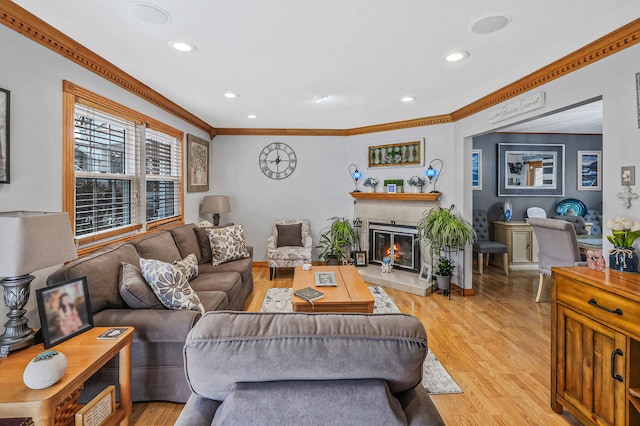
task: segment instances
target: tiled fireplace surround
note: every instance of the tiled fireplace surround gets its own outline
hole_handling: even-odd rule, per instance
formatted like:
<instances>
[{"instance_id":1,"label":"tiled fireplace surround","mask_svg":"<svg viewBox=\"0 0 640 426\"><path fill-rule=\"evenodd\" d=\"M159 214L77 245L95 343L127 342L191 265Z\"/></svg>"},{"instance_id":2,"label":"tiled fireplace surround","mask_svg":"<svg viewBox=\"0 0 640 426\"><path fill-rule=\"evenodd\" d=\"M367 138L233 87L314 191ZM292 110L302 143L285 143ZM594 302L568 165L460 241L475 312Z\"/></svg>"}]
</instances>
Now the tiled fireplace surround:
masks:
<instances>
[{"instance_id":1,"label":"tiled fireplace surround","mask_svg":"<svg viewBox=\"0 0 640 426\"><path fill-rule=\"evenodd\" d=\"M356 199L356 215L362 222L362 227L359 235L361 250L369 251L369 223L378 223L415 226L417 222L422 216L425 210L440 206L439 201L431 201L419 200L419 194L413 195L405 195L399 194L395 195L382 193L378 195L374 194L367 194L364 199L362 195ZM393 269L390 274L382 273L379 265L375 264L362 268L357 268L367 282L425 296L432 283L419 280L419 274ZM422 264L431 263L428 253L421 253Z\"/></svg>"}]
</instances>

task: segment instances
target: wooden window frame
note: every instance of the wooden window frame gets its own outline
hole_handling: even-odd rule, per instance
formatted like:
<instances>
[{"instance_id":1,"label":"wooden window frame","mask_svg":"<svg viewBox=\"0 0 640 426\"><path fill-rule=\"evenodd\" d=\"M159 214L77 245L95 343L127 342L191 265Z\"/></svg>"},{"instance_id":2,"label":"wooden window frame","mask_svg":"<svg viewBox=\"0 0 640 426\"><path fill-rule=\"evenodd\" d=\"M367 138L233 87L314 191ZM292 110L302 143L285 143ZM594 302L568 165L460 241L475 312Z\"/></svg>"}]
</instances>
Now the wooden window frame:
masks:
<instances>
[{"instance_id":1,"label":"wooden window frame","mask_svg":"<svg viewBox=\"0 0 640 426\"><path fill-rule=\"evenodd\" d=\"M75 179L74 161L75 153L74 126L75 105L79 103L128 120L166 134L177 139L180 150L178 157L180 167L179 186L180 190L179 201L179 214L151 222L146 223L146 215L141 215L142 223L106 231L101 233L84 236L76 239L79 249L79 254L86 254L112 242L124 241L138 236L149 230L157 230L177 225L184 224L184 150L183 146L184 136L183 132L125 106L81 87L64 79L63 84L63 188L62 192L63 200L63 211L68 212L70 218L72 230L75 236ZM139 178L145 179L144 170L141 170Z\"/></svg>"}]
</instances>

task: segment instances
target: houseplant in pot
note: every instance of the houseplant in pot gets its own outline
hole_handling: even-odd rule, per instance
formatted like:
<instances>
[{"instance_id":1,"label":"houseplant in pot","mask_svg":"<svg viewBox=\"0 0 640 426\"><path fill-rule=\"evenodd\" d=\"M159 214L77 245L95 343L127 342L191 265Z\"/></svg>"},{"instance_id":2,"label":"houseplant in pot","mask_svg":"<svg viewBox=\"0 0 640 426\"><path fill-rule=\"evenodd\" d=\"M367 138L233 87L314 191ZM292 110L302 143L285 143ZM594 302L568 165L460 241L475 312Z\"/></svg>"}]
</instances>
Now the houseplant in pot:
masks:
<instances>
[{"instance_id":1,"label":"houseplant in pot","mask_svg":"<svg viewBox=\"0 0 640 426\"><path fill-rule=\"evenodd\" d=\"M438 288L442 290L447 294L450 289L450 282L455 266L452 260L447 258L441 257L438 262L434 274L436 277Z\"/></svg>"},{"instance_id":2,"label":"houseplant in pot","mask_svg":"<svg viewBox=\"0 0 640 426\"><path fill-rule=\"evenodd\" d=\"M372 177L368 177L363 181L364 192L376 192L376 185L378 184L378 180Z\"/></svg>"},{"instance_id":3,"label":"houseplant in pot","mask_svg":"<svg viewBox=\"0 0 640 426\"><path fill-rule=\"evenodd\" d=\"M430 255L431 259L440 258L441 252L456 252L463 249L468 245L474 243L476 239L476 234L471 224L459 215L453 212L455 205L448 208L440 208L436 207L426 211L416 224L417 232L417 240L420 244L423 251L428 251ZM440 270L440 261L438 264L438 270ZM453 264L453 260L446 259Z\"/></svg>"},{"instance_id":4,"label":"houseplant in pot","mask_svg":"<svg viewBox=\"0 0 640 426\"><path fill-rule=\"evenodd\" d=\"M331 222L324 232L320 234L320 241L317 247L321 250L320 255L328 265L338 265L342 259L347 259L349 254L348 248L354 244L356 237L355 232L349 220L341 217L333 217L329 219Z\"/></svg>"}]
</instances>

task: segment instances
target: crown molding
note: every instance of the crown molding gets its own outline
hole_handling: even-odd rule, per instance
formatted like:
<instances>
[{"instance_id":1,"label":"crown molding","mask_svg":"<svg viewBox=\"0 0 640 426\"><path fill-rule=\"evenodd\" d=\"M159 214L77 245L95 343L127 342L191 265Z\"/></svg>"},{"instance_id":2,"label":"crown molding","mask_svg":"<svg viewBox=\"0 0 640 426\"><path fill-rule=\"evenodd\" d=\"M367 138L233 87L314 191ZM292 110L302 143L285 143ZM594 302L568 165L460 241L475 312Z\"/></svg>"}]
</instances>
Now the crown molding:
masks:
<instances>
[{"instance_id":1,"label":"crown molding","mask_svg":"<svg viewBox=\"0 0 640 426\"><path fill-rule=\"evenodd\" d=\"M496 105L577 70L634 45L640 42L640 19L636 19L630 23L610 33L574 52L526 76L519 80L451 113L455 122Z\"/></svg>"},{"instance_id":2,"label":"crown molding","mask_svg":"<svg viewBox=\"0 0 640 426\"><path fill-rule=\"evenodd\" d=\"M261 128L215 128L215 135L234 136L348 136L347 130L333 129L283 129Z\"/></svg>"},{"instance_id":3,"label":"crown molding","mask_svg":"<svg viewBox=\"0 0 640 426\"><path fill-rule=\"evenodd\" d=\"M95 73L181 119L209 133L211 139L218 135L245 136L349 136L426 126L454 122L475 114L563 76L634 45L640 42L640 19L637 19L578 50L482 98L451 113L396 122L348 129L270 129L248 128L215 128L141 82L24 9L9 0L0 0L0 22L10 28Z\"/></svg>"},{"instance_id":4,"label":"crown molding","mask_svg":"<svg viewBox=\"0 0 640 426\"><path fill-rule=\"evenodd\" d=\"M6 26L42 45L96 74L183 120L211 134L213 130L212 126L149 87L79 43L21 7L11 1L5 0L0 0L0 22Z\"/></svg>"}]
</instances>

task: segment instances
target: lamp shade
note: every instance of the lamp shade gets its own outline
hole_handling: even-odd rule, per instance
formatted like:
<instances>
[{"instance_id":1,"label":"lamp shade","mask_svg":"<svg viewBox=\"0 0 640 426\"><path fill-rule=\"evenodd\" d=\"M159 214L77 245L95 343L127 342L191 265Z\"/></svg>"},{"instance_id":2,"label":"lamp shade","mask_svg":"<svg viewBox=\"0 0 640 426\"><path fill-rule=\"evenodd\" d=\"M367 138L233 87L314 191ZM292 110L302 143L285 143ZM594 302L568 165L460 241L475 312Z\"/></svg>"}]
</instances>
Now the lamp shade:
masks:
<instances>
[{"instance_id":1,"label":"lamp shade","mask_svg":"<svg viewBox=\"0 0 640 426\"><path fill-rule=\"evenodd\" d=\"M230 204L229 200L229 196L225 195L213 195L211 196L205 196L202 204L200 208L200 213L218 214L231 212Z\"/></svg>"},{"instance_id":2,"label":"lamp shade","mask_svg":"<svg viewBox=\"0 0 640 426\"><path fill-rule=\"evenodd\" d=\"M12 212L0 212L0 265L0 277L14 277L29 274L35 271L76 259L77 253L75 246L68 213L54 212L40 212L14 211Z\"/></svg>"}]
</instances>

